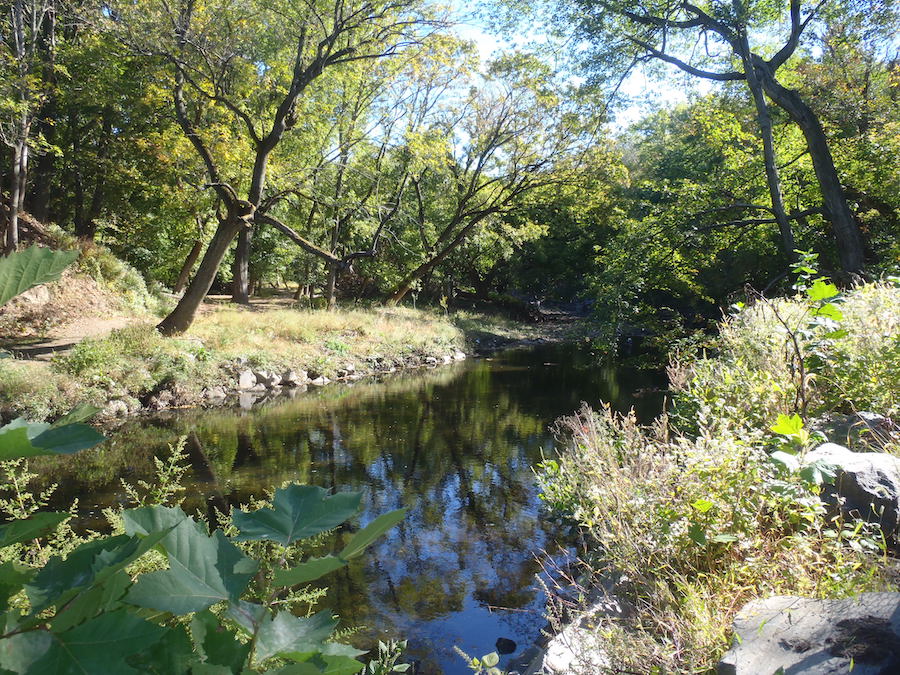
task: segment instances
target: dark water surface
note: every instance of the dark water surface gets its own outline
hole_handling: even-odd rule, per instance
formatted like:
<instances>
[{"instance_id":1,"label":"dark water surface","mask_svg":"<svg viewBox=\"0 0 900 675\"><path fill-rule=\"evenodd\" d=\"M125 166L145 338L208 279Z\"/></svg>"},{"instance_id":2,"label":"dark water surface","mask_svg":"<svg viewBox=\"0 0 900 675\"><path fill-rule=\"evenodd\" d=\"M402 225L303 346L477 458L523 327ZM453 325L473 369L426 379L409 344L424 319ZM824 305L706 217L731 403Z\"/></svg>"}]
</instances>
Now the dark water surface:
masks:
<instances>
[{"instance_id":1,"label":"dark water surface","mask_svg":"<svg viewBox=\"0 0 900 675\"><path fill-rule=\"evenodd\" d=\"M394 375L381 382L361 381L351 385L335 385L249 410L191 411L135 420L124 426L98 451L45 467L48 477L59 482L58 503L78 497L86 517L99 519L99 508L125 500L118 478L133 482L153 475L152 455L186 435L192 465L186 508L226 508L288 481L364 491L361 526L386 510L409 506L408 518L351 565L325 578L330 589L323 605L339 613L343 626L361 626L352 640L365 649L376 639L409 639L408 659L420 660L420 673L469 673L453 645L477 656L493 651L498 636L515 640L521 648L537 637L542 624L543 595L533 576L541 570L534 555L543 549L556 550L554 525L544 520L531 467L554 446L549 428L557 417L574 411L583 401L593 405L608 402L623 412L633 406L645 421L662 409L662 375L597 363L586 346L556 345L503 353L429 371Z\"/></svg>"}]
</instances>

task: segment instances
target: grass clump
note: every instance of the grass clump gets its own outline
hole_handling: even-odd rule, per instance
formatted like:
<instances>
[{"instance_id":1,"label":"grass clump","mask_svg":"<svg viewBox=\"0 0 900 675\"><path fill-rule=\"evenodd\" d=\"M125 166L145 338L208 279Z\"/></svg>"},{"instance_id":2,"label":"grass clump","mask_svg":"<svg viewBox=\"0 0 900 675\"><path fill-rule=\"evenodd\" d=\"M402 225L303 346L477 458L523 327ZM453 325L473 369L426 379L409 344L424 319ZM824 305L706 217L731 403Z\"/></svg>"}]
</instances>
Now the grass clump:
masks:
<instances>
[{"instance_id":1,"label":"grass clump","mask_svg":"<svg viewBox=\"0 0 900 675\"><path fill-rule=\"evenodd\" d=\"M703 355L682 354L670 368L674 400L671 413L645 429L631 418L585 408L558 423L558 435L563 446L558 460L547 460L539 467L543 496L551 508L574 519L587 537L583 559L593 579L602 579L631 609L621 617L602 619L597 627L609 646L611 661L635 672L711 672L730 643L733 615L750 599L780 594L814 597L839 597L891 587L885 568L886 542L873 525L836 519L827 512L819 496L829 476L784 459L787 452L798 459L825 438L807 430L814 417L828 413L867 410L895 416L900 395L900 370L897 356L900 315L900 288L891 283L866 284L839 296L816 279L791 300L759 301L724 320L719 336Z\"/></svg>"}]
</instances>

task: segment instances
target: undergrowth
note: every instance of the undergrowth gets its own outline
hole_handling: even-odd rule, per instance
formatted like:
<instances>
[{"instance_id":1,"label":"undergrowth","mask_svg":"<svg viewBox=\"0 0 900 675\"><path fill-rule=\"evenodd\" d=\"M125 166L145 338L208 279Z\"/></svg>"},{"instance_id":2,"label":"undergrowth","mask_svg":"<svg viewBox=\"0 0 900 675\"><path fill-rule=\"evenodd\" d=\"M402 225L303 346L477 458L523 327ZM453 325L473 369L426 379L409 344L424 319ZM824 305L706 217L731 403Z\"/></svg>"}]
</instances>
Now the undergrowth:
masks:
<instances>
[{"instance_id":1,"label":"undergrowth","mask_svg":"<svg viewBox=\"0 0 900 675\"><path fill-rule=\"evenodd\" d=\"M539 468L543 497L552 509L573 519L584 532L586 577L613 591L628 609L620 616L598 619L597 629L606 643L611 661L625 672L710 673L730 643L732 618L747 600L779 594L819 597L840 597L891 586L884 570L886 543L875 526L830 517L819 496L823 483L834 477L825 467L802 468L804 453L825 439L807 428L817 416L865 410L896 417L900 403L900 287L892 280L859 286L843 294L809 270L792 299L772 300L756 297L749 307L740 307L722 323L719 335L701 354L685 351L674 357L669 370L674 401L670 412L648 428L639 427L633 417L585 408L559 422L560 458L546 460Z\"/></svg>"}]
</instances>

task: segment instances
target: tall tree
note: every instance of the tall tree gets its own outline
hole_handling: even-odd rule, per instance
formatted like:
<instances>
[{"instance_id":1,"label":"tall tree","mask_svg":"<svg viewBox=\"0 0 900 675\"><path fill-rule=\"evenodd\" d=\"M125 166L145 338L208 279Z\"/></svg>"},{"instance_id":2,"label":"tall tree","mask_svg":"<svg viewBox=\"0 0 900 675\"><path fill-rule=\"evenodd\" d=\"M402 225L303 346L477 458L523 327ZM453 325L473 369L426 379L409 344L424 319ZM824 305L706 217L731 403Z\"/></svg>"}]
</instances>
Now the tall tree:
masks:
<instances>
[{"instance_id":1,"label":"tall tree","mask_svg":"<svg viewBox=\"0 0 900 675\"><path fill-rule=\"evenodd\" d=\"M808 26L817 16L821 4L803 10L801 0L790 0L787 17L767 3L711 0L700 5L684 0L581 0L577 5L578 24L583 36L594 44L594 57L608 56L619 67L630 67L640 62L654 59L673 65L692 76L718 82L747 81L753 93L765 144L769 146L767 114L759 95L760 89L797 124L804 134L824 204L824 211L831 224L841 265L846 273L860 272L864 264L864 251L859 229L847 204L825 132L818 118L799 92L784 85L776 73L796 52ZM788 243L787 220L779 201L780 188L771 153L767 147L767 170L776 218ZM783 27L788 36L767 59L770 37ZM761 37L761 44L755 46L750 43L750 36ZM595 59L598 69L609 66Z\"/></svg>"},{"instance_id":2,"label":"tall tree","mask_svg":"<svg viewBox=\"0 0 900 675\"><path fill-rule=\"evenodd\" d=\"M51 62L56 40L56 3L52 0L13 0L0 3L0 99L0 140L12 150L11 169L8 174L9 194L6 212L5 247L8 251L15 250L19 242L18 220L25 201L30 149L35 141L33 130L35 116L47 86L45 66ZM3 190L0 182L0 195Z\"/></svg>"},{"instance_id":3,"label":"tall tree","mask_svg":"<svg viewBox=\"0 0 900 675\"><path fill-rule=\"evenodd\" d=\"M418 256L387 298L387 305L395 305L432 273L482 226L502 224L504 216L517 208L525 195L539 188L564 181L565 172L558 169L572 166L572 158L582 153L592 140L590 116L575 97L565 99L553 71L536 57L513 53L496 60L478 86L472 86L466 95L451 100L438 121L422 135L419 168L411 177L412 188L409 198L415 200L410 210L419 234Z\"/></svg>"},{"instance_id":4,"label":"tall tree","mask_svg":"<svg viewBox=\"0 0 900 675\"><path fill-rule=\"evenodd\" d=\"M260 1L196 3L192 0L177 3L149 2L114 4L109 13L109 26L142 53L162 59L170 69L172 96L176 120L206 169L208 185L216 194L222 207L216 229L194 277L174 310L158 326L165 335L182 332L189 327L216 275L232 241L244 232L239 246L249 247L249 232L257 222L268 222L266 195L269 166L281 141L302 119L302 99L309 88L325 71L350 62L383 58L420 39L425 20L415 0L345 1L333 0L273 3Z\"/></svg>"}]
</instances>

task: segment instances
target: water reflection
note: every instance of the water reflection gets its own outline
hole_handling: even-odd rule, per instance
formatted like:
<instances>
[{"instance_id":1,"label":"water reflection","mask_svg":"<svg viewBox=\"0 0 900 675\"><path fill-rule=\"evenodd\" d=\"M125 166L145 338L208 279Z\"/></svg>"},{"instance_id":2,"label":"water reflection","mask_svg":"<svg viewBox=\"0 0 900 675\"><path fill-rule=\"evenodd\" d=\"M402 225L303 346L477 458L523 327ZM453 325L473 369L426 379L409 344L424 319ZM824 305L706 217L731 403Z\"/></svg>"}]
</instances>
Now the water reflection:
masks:
<instances>
[{"instance_id":1,"label":"water reflection","mask_svg":"<svg viewBox=\"0 0 900 675\"><path fill-rule=\"evenodd\" d=\"M193 412L137 421L124 427L101 451L44 467L48 476L64 485L59 501L78 495L88 515L122 498L118 476L131 480L151 474L153 453L183 435L194 468L188 507L221 509L290 480L365 492L360 526L387 510L408 506L408 518L350 566L328 577L329 592L326 602L347 624L361 627L353 639L365 648L378 638L406 638L422 673L467 673L453 645L477 656L493 650L497 637L511 638L523 646L536 637L542 624L543 598L533 579L540 570L532 552L553 547L553 527L540 517L540 504L530 468L553 443L547 427L560 415L572 411L583 401L594 404L607 400L621 410L634 406L645 419L659 411L662 399L660 375L595 364L587 348L557 346L512 352L423 374L410 374L376 382L329 388L252 411Z\"/></svg>"}]
</instances>

